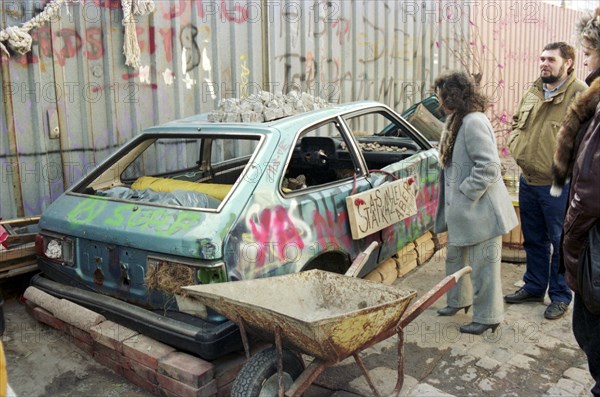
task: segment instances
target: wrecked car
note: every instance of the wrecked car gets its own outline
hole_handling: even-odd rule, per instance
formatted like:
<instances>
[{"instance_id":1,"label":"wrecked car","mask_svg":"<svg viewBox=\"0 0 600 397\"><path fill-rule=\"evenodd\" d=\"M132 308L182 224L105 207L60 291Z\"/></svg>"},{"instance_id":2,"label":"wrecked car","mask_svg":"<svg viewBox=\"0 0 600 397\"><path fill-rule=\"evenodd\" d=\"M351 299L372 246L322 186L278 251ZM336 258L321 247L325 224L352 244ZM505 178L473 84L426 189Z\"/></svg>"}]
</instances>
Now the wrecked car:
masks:
<instances>
[{"instance_id":1,"label":"wrecked car","mask_svg":"<svg viewBox=\"0 0 600 397\"><path fill-rule=\"evenodd\" d=\"M267 277L313 269L344 273L355 258L375 240L379 245L360 274L364 275L431 228L437 202L438 154L429 141L393 110L378 102L362 101L323 108L265 122L211 122L207 113L149 128L122 147L52 203L41 216L37 246L41 275L34 278L33 285L54 295L77 302L135 330L209 360L242 348L235 324L208 309L191 303L178 288L185 285L224 282ZM398 190L376 190L398 181L405 189L401 198ZM399 200L410 203L409 213L398 213ZM374 191L370 198L359 194Z\"/></svg>"}]
</instances>

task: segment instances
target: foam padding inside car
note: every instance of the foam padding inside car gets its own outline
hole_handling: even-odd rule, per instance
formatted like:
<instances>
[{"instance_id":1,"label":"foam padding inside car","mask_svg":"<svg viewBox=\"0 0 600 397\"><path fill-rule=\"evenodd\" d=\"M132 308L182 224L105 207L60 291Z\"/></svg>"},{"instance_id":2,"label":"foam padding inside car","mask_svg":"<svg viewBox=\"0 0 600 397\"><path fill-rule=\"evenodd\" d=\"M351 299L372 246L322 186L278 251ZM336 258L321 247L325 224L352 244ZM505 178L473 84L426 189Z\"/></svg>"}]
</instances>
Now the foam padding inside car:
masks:
<instances>
[{"instance_id":1,"label":"foam padding inside car","mask_svg":"<svg viewBox=\"0 0 600 397\"><path fill-rule=\"evenodd\" d=\"M159 178L147 176L142 176L133 183L131 187L132 189L139 190L149 188L157 192L170 192L176 190L185 190L194 191L206 194L219 200L223 200L231 189L233 185L225 184L199 183L163 178Z\"/></svg>"}]
</instances>

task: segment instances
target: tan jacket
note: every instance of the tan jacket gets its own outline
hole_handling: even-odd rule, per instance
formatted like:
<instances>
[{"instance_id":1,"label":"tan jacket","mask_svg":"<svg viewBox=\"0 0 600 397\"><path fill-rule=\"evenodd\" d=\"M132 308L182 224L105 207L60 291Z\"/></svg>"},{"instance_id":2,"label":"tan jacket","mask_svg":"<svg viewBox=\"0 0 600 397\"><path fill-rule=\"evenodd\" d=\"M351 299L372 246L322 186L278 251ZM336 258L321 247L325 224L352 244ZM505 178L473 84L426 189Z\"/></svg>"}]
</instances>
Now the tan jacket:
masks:
<instances>
[{"instance_id":1,"label":"tan jacket","mask_svg":"<svg viewBox=\"0 0 600 397\"><path fill-rule=\"evenodd\" d=\"M519 165L528 184L535 185L552 185L552 161L556 146L556 139L562 120L566 113L569 105L578 93L586 89L587 85L583 81L576 79L572 72L568 79L552 97L545 101L541 79L538 79L521 100L518 110L513 117L512 131L509 142L509 148L513 157Z\"/></svg>"}]
</instances>

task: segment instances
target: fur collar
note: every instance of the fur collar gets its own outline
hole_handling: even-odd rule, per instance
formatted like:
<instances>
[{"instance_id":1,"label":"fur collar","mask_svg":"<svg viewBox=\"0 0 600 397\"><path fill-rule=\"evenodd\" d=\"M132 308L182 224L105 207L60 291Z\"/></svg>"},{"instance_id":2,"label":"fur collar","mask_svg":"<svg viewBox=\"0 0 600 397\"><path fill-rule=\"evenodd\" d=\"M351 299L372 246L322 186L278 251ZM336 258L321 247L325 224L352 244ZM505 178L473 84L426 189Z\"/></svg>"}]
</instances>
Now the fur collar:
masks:
<instances>
[{"instance_id":1,"label":"fur collar","mask_svg":"<svg viewBox=\"0 0 600 397\"><path fill-rule=\"evenodd\" d=\"M552 169L553 181L550 193L556 197L560 196L564 185L570 178L579 143L589 123L596 112L596 108L600 101L600 78L595 78L588 89L579 95L571 104L563 120L557 136L557 147L554 155Z\"/></svg>"},{"instance_id":2,"label":"fur collar","mask_svg":"<svg viewBox=\"0 0 600 397\"><path fill-rule=\"evenodd\" d=\"M451 163L454 146L460 125L456 126L457 118L456 113L451 113L448 117L445 124L440 141L439 145L440 161L443 167L447 167Z\"/></svg>"}]
</instances>

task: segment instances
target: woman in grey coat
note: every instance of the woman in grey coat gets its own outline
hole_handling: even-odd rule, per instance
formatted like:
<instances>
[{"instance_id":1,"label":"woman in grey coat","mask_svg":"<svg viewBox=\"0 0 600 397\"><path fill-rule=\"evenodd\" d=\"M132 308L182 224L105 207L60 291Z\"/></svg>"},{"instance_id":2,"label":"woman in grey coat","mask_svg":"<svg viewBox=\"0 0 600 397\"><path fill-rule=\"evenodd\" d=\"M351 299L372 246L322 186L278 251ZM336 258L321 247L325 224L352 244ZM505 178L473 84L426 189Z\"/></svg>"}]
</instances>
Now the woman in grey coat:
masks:
<instances>
[{"instance_id":1,"label":"woman in grey coat","mask_svg":"<svg viewBox=\"0 0 600 397\"><path fill-rule=\"evenodd\" d=\"M434 87L444 109L449 114L439 147L440 159L443 169L440 175L440 192L434 230L437 234L448 230L448 244L446 264L446 273L450 274L469 264L473 269L470 275L464 277L447 293L447 307L439 310L438 315L451 316L463 308L466 312L473 305L473 322L460 327L461 333L480 334L490 328L494 331L502 320L504 310L500 274L502 235L514 228L518 223L511 199L501 177L501 167L493 129L489 120L483 112L487 105L486 98L476 91L475 84L465 72L454 72L437 78Z\"/></svg>"}]
</instances>

